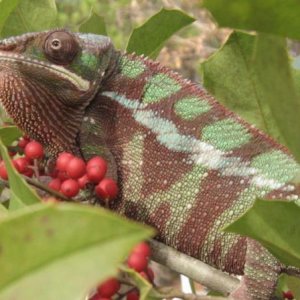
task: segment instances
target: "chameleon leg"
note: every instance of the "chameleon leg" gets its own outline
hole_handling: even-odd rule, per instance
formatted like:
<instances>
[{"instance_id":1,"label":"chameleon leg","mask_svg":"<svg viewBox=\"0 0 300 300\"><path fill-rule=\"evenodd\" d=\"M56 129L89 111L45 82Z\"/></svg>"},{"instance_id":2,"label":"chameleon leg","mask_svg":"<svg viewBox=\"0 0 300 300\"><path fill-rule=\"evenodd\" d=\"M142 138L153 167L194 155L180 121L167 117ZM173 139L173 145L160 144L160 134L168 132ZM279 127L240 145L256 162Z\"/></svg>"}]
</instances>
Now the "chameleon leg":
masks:
<instances>
[{"instance_id":1,"label":"chameleon leg","mask_svg":"<svg viewBox=\"0 0 300 300\"><path fill-rule=\"evenodd\" d=\"M251 239L247 239L247 249L245 261L244 274L239 287L230 295L232 299L239 300L262 300L277 299L272 296L274 292L278 278L278 277L282 270L282 264L271 254L257 242Z\"/></svg>"}]
</instances>

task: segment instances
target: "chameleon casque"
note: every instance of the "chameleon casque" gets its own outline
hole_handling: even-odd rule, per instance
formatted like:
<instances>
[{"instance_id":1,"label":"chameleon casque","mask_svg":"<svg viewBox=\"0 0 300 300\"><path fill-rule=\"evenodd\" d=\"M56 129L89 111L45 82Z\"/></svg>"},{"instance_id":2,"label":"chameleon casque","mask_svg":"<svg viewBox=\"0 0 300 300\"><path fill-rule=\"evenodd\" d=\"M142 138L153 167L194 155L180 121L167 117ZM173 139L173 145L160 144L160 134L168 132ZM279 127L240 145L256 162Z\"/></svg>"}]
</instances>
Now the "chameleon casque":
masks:
<instances>
[{"instance_id":1,"label":"chameleon casque","mask_svg":"<svg viewBox=\"0 0 300 300\"><path fill-rule=\"evenodd\" d=\"M70 151L87 159L96 154L103 156L109 161L109 175L117 179L120 189L120 196L112 205L114 210L130 218L149 224L157 229L157 239L187 254L227 272L244 275L239 288L230 295L234 299L271 299L279 273L300 274L297 269L283 265L261 246L251 239L223 232L218 229L234 220L249 208L257 197L295 200L299 198L300 189L291 182L300 171L299 166L285 148L223 107L202 88L156 62L134 54L123 54L115 49L108 37L90 34L74 33L64 30L52 30L46 32L30 33L0 41L0 99L7 112L24 132L44 145L49 156L54 157L63 151Z\"/></svg>"}]
</instances>

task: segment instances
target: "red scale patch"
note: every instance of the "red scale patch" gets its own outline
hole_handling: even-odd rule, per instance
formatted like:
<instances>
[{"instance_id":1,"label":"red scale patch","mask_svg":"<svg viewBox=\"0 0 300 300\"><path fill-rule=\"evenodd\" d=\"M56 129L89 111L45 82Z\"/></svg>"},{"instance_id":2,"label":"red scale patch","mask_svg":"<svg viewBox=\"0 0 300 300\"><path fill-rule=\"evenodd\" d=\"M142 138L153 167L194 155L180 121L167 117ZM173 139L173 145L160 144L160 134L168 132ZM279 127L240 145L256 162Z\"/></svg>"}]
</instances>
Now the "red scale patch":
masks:
<instances>
[{"instance_id":1,"label":"red scale patch","mask_svg":"<svg viewBox=\"0 0 300 300\"><path fill-rule=\"evenodd\" d=\"M162 203L162 204L158 206L156 210L151 214L149 216L146 222L148 225L152 226L158 230L158 234L156 237L157 239L162 241L164 238L163 234L166 230L166 220L168 220L171 216L171 211L170 206L166 203Z\"/></svg>"},{"instance_id":2,"label":"red scale patch","mask_svg":"<svg viewBox=\"0 0 300 300\"><path fill-rule=\"evenodd\" d=\"M234 273L239 275L243 275L244 273L244 266L246 254L247 246L246 248L247 238L243 237L237 237L237 241L236 242L231 248L228 252L225 259L225 263L223 267L223 270L234 270Z\"/></svg>"}]
</instances>

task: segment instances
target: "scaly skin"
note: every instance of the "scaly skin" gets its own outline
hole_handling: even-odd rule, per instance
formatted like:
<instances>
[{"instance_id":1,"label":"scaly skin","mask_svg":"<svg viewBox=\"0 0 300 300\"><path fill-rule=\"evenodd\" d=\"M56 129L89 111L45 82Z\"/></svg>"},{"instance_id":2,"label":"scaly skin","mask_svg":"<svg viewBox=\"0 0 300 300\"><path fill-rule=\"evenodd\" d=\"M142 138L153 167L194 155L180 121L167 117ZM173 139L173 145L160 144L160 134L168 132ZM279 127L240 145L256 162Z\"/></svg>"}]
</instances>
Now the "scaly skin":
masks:
<instances>
[{"instance_id":1,"label":"scaly skin","mask_svg":"<svg viewBox=\"0 0 300 300\"><path fill-rule=\"evenodd\" d=\"M224 108L200 87L182 78L177 74L153 61L134 55L123 55L115 51L108 38L94 35L76 34L61 30L34 33L0 42L0 100L17 125L29 135L44 144L49 155L54 157L61 151L71 151L88 159L91 155L102 154L109 162L109 174L119 180L120 196L112 206L114 210L131 218L151 225L158 230L157 239L185 253L227 272L244 275L241 287L231 295L234 299L271 299L278 276L282 272L295 273L299 271L282 265L269 253L255 241L232 234L220 232L220 228L235 219L251 206L256 197L297 200L300 194L300 189L292 184L293 178L299 174L300 168L286 149Z\"/></svg>"}]
</instances>

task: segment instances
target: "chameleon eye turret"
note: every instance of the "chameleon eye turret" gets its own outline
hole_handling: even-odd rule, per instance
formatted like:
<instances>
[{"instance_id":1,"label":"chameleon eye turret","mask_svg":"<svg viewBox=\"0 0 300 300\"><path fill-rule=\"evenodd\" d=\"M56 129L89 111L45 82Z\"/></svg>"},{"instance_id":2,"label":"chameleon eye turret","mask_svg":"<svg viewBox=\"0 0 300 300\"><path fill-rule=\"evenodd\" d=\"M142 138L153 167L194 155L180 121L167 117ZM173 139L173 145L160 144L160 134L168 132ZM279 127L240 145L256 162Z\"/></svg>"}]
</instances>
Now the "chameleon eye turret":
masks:
<instances>
[{"instance_id":1,"label":"chameleon eye turret","mask_svg":"<svg viewBox=\"0 0 300 300\"><path fill-rule=\"evenodd\" d=\"M49 33L45 38L44 47L45 56L52 62L63 65L68 64L73 61L74 58L78 53L80 49L78 43L73 35L67 32L61 31L53 32Z\"/></svg>"},{"instance_id":2,"label":"chameleon eye turret","mask_svg":"<svg viewBox=\"0 0 300 300\"><path fill-rule=\"evenodd\" d=\"M110 57L114 53L109 38L72 33L65 30L52 30L39 33L32 33L0 41L0 99L5 109L20 128L35 139L43 142L49 155L55 155L64 150L74 151L78 154L80 150L75 142L81 123L85 109L99 89L102 80L110 66Z\"/></svg>"}]
</instances>

